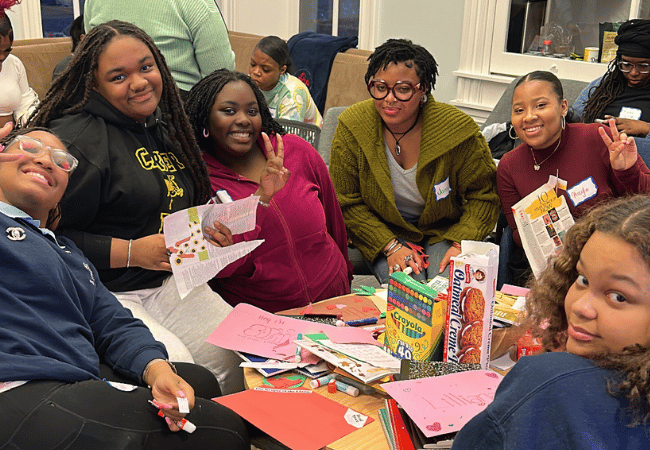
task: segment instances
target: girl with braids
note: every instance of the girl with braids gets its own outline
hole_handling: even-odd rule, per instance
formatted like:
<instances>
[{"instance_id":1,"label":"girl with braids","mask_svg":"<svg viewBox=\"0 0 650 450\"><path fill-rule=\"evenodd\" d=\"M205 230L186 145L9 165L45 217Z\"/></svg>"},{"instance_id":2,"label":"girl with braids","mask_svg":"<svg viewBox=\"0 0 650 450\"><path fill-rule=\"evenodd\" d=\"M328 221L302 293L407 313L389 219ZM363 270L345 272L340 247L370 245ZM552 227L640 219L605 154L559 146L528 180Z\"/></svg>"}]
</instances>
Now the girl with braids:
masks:
<instances>
[{"instance_id":1,"label":"girl with braids","mask_svg":"<svg viewBox=\"0 0 650 450\"><path fill-rule=\"evenodd\" d=\"M282 39L276 36L268 36L261 39L254 48L250 63L249 74L263 93L273 117L300 121L317 125L322 127L322 118L308 89L302 81L293 75L292 61L287 43Z\"/></svg>"},{"instance_id":2,"label":"girl with braids","mask_svg":"<svg viewBox=\"0 0 650 450\"><path fill-rule=\"evenodd\" d=\"M133 24L113 20L91 30L81 42L67 68L53 83L31 123L52 128L80 162L61 203L61 218L57 232L71 238L98 269L101 280L136 316L144 321L158 339L165 343L175 360L193 360L217 374L224 393L243 389L243 377L236 354L204 342L210 333L225 316L232 309L206 285L197 287L181 301L174 281L162 231L163 218L177 211L207 202L210 190L209 179L175 84L161 54L149 36ZM215 228L205 228L206 235L214 245L227 245L218 229L222 226L216 222Z\"/></svg>"},{"instance_id":3,"label":"girl with braids","mask_svg":"<svg viewBox=\"0 0 650 450\"><path fill-rule=\"evenodd\" d=\"M554 448L583 449L650 449L650 241L650 197L641 195L613 200L597 207L575 224L567 233L563 251L552 259L533 286L527 297L528 323L551 353L521 358L502 381L491 404L462 428L454 440L454 449Z\"/></svg>"},{"instance_id":4,"label":"girl with braids","mask_svg":"<svg viewBox=\"0 0 650 450\"><path fill-rule=\"evenodd\" d=\"M347 256L347 239L343 219L327 169L321 157L308 143L295 135L285 135L280 125L273 120L260 89L247 75L223 69L210 74L193 87L188 97L186 109L207 164L213 191L223 191L235 201L255 194L261 196L257 211L257 225L253 231L227 238L237 242L264 238L263 243L252 252L229 265L209 283L232 306L244 301L271 312L307 305L312 302L350 293L352 267Z\"/></svg>"},{"instance_id":5,"label":"girl with braids","mask_svg":"<svg viewBox=\"0 0 650 450\"><path fill-rule=\"evenodd\" d=\"M0 426L0 447L26 450L65 448L70 450L134 448L145 449L212 449L217 441L221 449L250 449L245 424L231 411L210 400L221 393L216 378L205 368L185 363L174 366L166 361L168 355L163 345L156 341L141 321L135 319L98 280L99 274L73 242L64 237L54 235L50 219L68 184L69 177L78 170L77 161L54 134L43 128L22 128L5 138L8 126L0 130L2 150L0 168L0 228L6 231L6 238L0 240L2 251L0 289L2 304L0 311L0 407L4 411ZM180 431L179 424L185 415L197 427L193 435ZM180 412L177 397L186 397L190 414ZM156 399L163 418L149 402ZM112 382L128 383L132 388L121 388Z\"/></svg>"},{"instance_id":6,"label":"girl with braids","mask_svg":"<svg viewBox=\"0 0 650 450\"><path fill-rule=\"evenodd\" d=\"M604 76L594 81L585 88L573 105L574 112L581 117L583 122L588 123L605 119L615 118L618 130L631 136L650 137L650 19L633 19L622 24L619 29L615 41L618 47L615 59L611 61Z\"/></svg>"},{"instance_id":7,"label":"girl with braids","mask_svg":"<svg viewBox=\"0 0 650 450\"><path fill-rule=\"evenodd\" d=\"M419 280L430 279L441 273L447 273L450 257L460 254L460 240L481 240L493 229L498 215L499 203L494 180L496 168L487 145L475 122L455 107L435 101L430 92L434 89L437 73L437 62L427 50L405 39L390 39L376 49L370 57L365 79L371 99L355 104L341 114L332 144L330 170L351 242L360 251L380 283L386 284L390 273L407 269Z\"/></svg>"},{"instance_id":8,"label":"girl with braids","mask_svg":"<svg viewBox=\"0 0 650 450\"><path fill-rule=\"evenodd\" d=\"M6 10L19 3L19 0L0 0L0 127L9 122L25 123L38 104L38 94L29 86L25 68L20 59L11 54L14 38L12 24L9 18L6 14Z\"/></svg>"}]
</instances>

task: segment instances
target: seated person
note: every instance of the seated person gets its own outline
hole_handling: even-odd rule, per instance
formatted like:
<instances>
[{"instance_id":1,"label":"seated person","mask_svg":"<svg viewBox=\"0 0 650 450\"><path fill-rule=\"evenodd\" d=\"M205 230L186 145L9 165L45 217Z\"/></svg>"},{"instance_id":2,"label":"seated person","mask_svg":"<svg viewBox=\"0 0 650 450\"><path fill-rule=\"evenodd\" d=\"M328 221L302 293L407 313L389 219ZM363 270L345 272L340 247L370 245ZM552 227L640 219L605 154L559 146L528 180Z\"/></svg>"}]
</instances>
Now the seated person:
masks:
<instances>
[{"instance_id":1,"label":"seated person","mask_svg":"<svg viewBox=\"0 0 650 450\"><path fill-rule=\"evenodd\" d=\"M273 118L289 119L322 126L322 118L312 98L308 88L301 80L292 75L293 68L288 46L286 42L277 36L267 36L259 41L254 48L250 63L249 74L263 93Z\"/></svg>"},{"instance_id":2,"label":"seated person","mask_svg":"<svg viewBox=\"0 0 650 450\"><path fill-rule=\"evenodd\" d=\"M37 106L39 101L37 93L29 85L24 65L19 58L11 54L14 37L12 24L4 9L0 8L0 127L9 122L24 124ZM7 8L19 2L9 1Z\"/></svg>"},{"instance_id":3,"label":"seated person","mask_svg":"<svg viewBox=\"0 0 650 450\"><path fill-rule=\"evenodd\" d=\"M619 132L614 124L607 130L600 124L567 123L568 103L564 98L561 82L553 73L542 71L536 71L523 76L517 83L513 92L511 121L514 130L523 143L502 157L497 170L497 185L503 211L512 230L515 242L521 246L521 241L511 209L514 204L548 181L550 175L557 176L567 182L567 190L557 190L564 195L573 217L577 219L592 206L609 198L633 193L650 192L650 172L643 161L638 155L634 139ZM571 194L582 189L588 190L582 195L571 198Z\"/></svg>"},{"instance_id":4,"label":"seated person","mask_svg":"<svg viewBox=\"0 0 650 450\"><path fill-rule=\"evenodd\" d=\"M392 272L409 269L418 280L431 279L441 273L447 274L450 257L460 254L460 240L481 240L491 232L497 220L499 203L494 180L496 169L486 142L473 119L454 107L435 101L430 93L434 87L437 73L437 62L426 49L405 39L390 39L376 49L370 57L365 79L372 99L355 104L341 113L331 148L330 171L352 245L358 248L380 283L386 284ZM427 257L430 266L425 270Z\"/></svg>"},{"instance_id":5,"label":"seated person","mask_svg":"<svg viewBox=\"0 0 650 450\"><path fill-rule=\"evenodd\" d=\"M619 132L624 132L629 136L650 137L650 67L650 19L633 19L622 24L614 41L618 46L616 57L609 65L605 75L589 84L574 103L573 110L586 123L614 118Z\"/></svg>"},{"instance_id":6,"label":"seated person","mask_svg":"<svg viewBox=\"0 0 650 450\"><path fill-rule=\"evenodd\" d=\"M648 363L650 359L650 286L647 281L650 277L650 197L640 195L611 201L594 209L575 224L567 233L563 251L552 259L527 296L526 307L534 335L540 336L548 353L522 357L501 382L492 403L463 427L456 435L452 449L572 449L581 450L604 449L650 449L649 425L650 391L648 380Z\"/></svg>"},{"instance_id":7,"label":"seated person","mask_svg":"<svg viewBox=\"0 0 650 450\"><path fill-rule=\"evenodd\" d=\"M163 345L155 340L142 322L134 318L101 283L98 273L71 240L53 234L57 207L77 162L57 137L42 128L24 129L0 141L4 146L0 168L0 226L8 233L1 242L2 252L0 287L3 306L0 312L0 405L4 413L0 425L0 447L20 449L65 448L71 450L130 448L157 449L212 449L217 441L220 448L249 449L248 435L241 419L230 410L209 399L220 395L218 383L210 372L200 366L178 364L178 376L167 361L167 353ZM186 397L191 411L186 415L179 411L178 397ZM192 435L180 430L184 420L189 420L196 428ZM153 399L161 406L160 411L148 403ZM128 383L132 387L115 385L114 381Z\"/></svg>"},{"instance_id":8,"label":"seated person","mask_svg":"<svg viewBox=\"0 0 650 450\"><path fill-rule=\"evenodd\" d=\"M101 280L134 315L144 321L156 338L164 342L174 359L191 360L208 368L216 375L225 394L243 389L243 374L239 364L241 360L234 352L208 344L205 340L232 308L204 283L181 300L173 275L162 231L164 216L207 202L210 195L210 181L176 87L162 56L150 37L135 25L126 22L112 21L93 28L80 43L68 67L53 82L32 123L39 126L48 126L58 134L79 162L79 169L72 175L72 182L61 203L62 216L57 232L71 238L98 269ZM205 228L206 238L215 234L213 228Z\"/></svg>"},{"instance_id":9,"label":"seated person","mask_svg":"<svg viewBox=\"0 0 650 450\"><path fill-rule=\"evenodd\" d=\"M214 191L224 190L234 201L253 195L260 195L255 230L240 235L224 237L235 242L264 239L263 243L249 254L227 266L209 283L231 306L246 301L271 313L350 293L352 267L348 259L345 226L332 184L323 159L307 142L295 135L282 135L282 128L272 118L259 88L248 76L222 69L204 78L190 91L186 108L207 165Z\"/></svg>"},{"instance_id":10,"label":"seated person","mask_svg":"<svg viewBox=\"0 0 650 450\"><path fill-rule=\"evenodd\" d=\"M71 54L63 58L55 67L53 71L52 80L53 80L65 70L71 59L74 52L78 45L81 40L85 35L83 19L83 16L80 15L74 19L70 27L69 31L72 42Z\"/></svg>"}]
</instances>

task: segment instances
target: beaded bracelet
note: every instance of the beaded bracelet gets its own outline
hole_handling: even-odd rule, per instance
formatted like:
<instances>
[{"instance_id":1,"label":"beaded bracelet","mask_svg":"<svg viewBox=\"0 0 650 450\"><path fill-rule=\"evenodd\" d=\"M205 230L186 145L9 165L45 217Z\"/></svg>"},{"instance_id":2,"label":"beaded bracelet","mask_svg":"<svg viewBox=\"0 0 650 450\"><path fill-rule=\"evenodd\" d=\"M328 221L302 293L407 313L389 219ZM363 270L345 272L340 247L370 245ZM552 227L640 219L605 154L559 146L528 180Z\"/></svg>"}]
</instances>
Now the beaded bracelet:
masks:
<instances>
[{"instance_id":1,"label":"beaded bracelet","mask_svg":"<svg viewBox=\"0 0 650 450\"><path fill-rule=\"evenodd\" d=\"M270 205L270 203L263 202L260 198L259 203L260 205L266 208L268 208Z\"/></svg>"},{"instance_id":2,"label":"beaded bracelet","mask_svg":"<svg viewBox=\"0 0 650 450\"><path fill-rule=\"evenodd\" d=\"M452 246L457 249L460 250L461 250L461 244L457 242L452 242Z\"/></svg>"}]
</instances>

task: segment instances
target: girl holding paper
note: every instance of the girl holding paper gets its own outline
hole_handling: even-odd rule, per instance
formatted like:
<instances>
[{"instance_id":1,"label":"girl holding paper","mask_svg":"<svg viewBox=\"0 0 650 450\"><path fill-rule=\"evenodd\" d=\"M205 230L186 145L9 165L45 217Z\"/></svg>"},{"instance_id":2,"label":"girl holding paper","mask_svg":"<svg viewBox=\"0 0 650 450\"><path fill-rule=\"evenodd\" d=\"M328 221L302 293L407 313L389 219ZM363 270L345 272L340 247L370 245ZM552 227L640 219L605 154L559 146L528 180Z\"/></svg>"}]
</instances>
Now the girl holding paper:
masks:
<instances>
[{"instance_id":1,"label":"girl holding paper","mask_svg":"<svg viewBox=\"0 0 650 450\"><path fill-rule=\"evenodd\" d=\"M229 304L248 303L271 312L303 306L309 303L350 293L352 266L348 260L346 230L333 186L323 159L306 141L294 135L285 135L281 126L272 118L262 92L249 76L223 69L214 72L195 85L188 96L186 108L209 170L212 187L215 191L224 190L235 200L254 195L260 195L256 226L253 231L232 237L235 242L262 239L266 240L251 253L227 266L209 283Z\"/></svg>"},{"instance_id":2,"label":"girl holding paper","mask_svg":"<svg viewBox=\"0 0 650 450\"><path fill-rule=\"evenodd\" d=\"M50 127L57 133L80 163L60 204L61 216L57 232L72 239L97 267L102 281L135 316L143 320L157 338L163 341L176 361L194 361L208 367L219 379L226 394L243 388L243 375L236 355L204 341L232 308L205 284L197 287L184 299L180 298L173 277L162 230L164 217L177 211L205 203L211 195L207 173L174 82L161 54L149 36L133 24L111 21L93 28L81 42L67 68L52 84L31 124ZM204 228L204 232L217 245L227 245L217 228Z\"/></svg>"},{"instance_id":3,"label":"girl holding paper","mask_svg":"<svg viewBox=\"0 0 650 450\"><path fill-rule=\"evenodd\" d=\"M594 209L574 225L566 235L564 250L550 261L527 296L528 324L549 353L521 358L500 384L493 402L460 430L454 441L453 449L542 449L551 448L580 449L650 449L650 381L648 373L650 360L650 197L639 195L611 201Z\"/></svg>"}]
</instances>

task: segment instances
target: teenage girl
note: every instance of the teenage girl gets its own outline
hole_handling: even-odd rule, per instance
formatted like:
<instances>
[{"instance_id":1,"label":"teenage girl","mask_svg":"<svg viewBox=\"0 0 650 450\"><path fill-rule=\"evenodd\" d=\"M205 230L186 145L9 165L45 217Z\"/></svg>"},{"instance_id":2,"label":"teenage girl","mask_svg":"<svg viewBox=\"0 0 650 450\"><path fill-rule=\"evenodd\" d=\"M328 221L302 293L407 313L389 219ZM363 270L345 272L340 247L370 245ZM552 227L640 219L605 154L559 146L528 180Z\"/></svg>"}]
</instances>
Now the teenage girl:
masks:
<instances>
[{"instance_id":1,"label":"teenage girl","mask_svg":"<svg viewBox=\"0 0 650 450\"><path fill-rule=\"evenodd\" d=\"M640 195L613 200L596 208L574 225L566 235L564 251L552 260L533 286L528 296L527 308L532 327L550 353L521 358L502 382L491 405L462 428L454 441L454 449L500 449L509 448L633 449L650 448L648 425L650 412L650 197Z\"/></svg>"}]
</instances>

